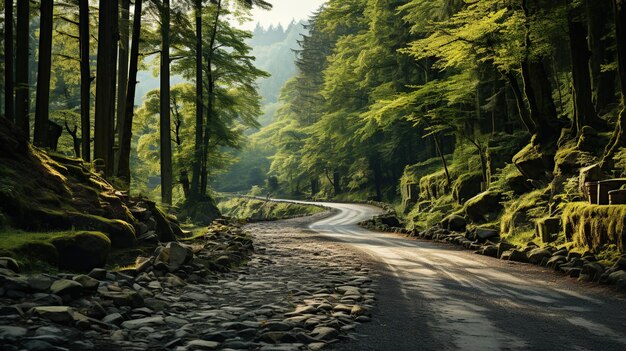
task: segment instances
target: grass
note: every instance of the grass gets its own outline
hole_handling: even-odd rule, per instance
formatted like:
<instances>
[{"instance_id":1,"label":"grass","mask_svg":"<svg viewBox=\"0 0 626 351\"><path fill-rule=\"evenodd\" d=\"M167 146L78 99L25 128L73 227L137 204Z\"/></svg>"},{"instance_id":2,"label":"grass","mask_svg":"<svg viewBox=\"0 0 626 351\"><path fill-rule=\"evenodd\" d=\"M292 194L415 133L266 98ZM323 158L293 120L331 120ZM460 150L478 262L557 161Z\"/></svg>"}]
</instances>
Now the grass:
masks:
<instances>
[{"instance_id":1,"label":"grass","mask_svg":"<svg viewBox=\"0 0 626 351\"><path fill-rule=\"evenodd\" d=\"M317 206L292 203L269 201L255 199L234 197L218 203L218 207L224 215L244 220L275 220L302 216L306 216L324 212L324 208Z\"/></svg>"}]
</instances>

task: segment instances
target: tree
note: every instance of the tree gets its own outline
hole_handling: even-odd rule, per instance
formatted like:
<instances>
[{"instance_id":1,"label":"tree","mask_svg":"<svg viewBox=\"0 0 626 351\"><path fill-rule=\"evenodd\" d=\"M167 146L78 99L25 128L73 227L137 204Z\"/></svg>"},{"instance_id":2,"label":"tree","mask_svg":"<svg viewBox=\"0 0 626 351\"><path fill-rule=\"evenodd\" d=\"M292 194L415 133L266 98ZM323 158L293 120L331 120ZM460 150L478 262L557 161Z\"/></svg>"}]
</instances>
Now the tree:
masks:
<instances>
[{"instance_id":1,"label":"tree","mask_svg":"<svg viewBox=\"0 0 626 351\"><path fill-rule=\"evenodd\" d=\"M99 159L103 161L105 175L109 176L113 174L113 163L114 159L113 154L113 122L112 120L114 108L115 86L113 85L116 74L116 56L115 23L117 20L116 9L118 4L116 0L100 0L98 32L98 44L96 86L94 138L94 160Z\"/></svg>"},{"instance_id":2,"label":"tree","mask_svg":"<svg viewBox=\"0 0 626 351\"><path fill-rule=\"evenodd\" d=\"M30 137L30 124L29 120L30 104L29 65L29 51L30 35L29 31L30 13L30 1L17 1L16 43L15 87L15 109L16 123L26 136Z\"/></svg>"},{"instance_id":3,"label":"tree","mask_svg":"<svg viewBox=\"0 0 626 351\"><path fill-rule=\"evenodd\" d=\"M129 33L130 0L121 0L121 7L119 25L119 39L118 71L117 108L116 133L118 142L118 151L116 155L116 159L119 159L121 150L122 130L123 125L124 125L126 97L129 69L129 46L130 42ZM115 167L119 167L119 162L117 162Z\"/></svg>"},{"instance_id":4,"label":"tree","mask_svg":"<svg viewBox=\"0 0 626 351\"><path fill-rule=\"evenodd\" d=\"M126 99L125 108L120 134L120 155L118 159L118 176L129 184L131 178L130 159L132 136L132 130L134 110L134 105L139 57L139 49L141 29L142 9L142 0L136 0L135 3L133 19L132 42L130 53L129 73L125 96Z\"/></svg>"},{"instance_id":5,"label":"tree","mask_svg":"<svg viewBox=\"0 0 626 351\"><path fill-rule=\"evenodd\" d=\"M195 34L196 46L196 68L195 75L196 97L196 116L195 135L194 158L192 169L192 179L191 183L190 196L195 197L200 196L200 190L199 186L202 158L204 156L203 147L203 128L204 118L203 114L204 110L204 102L202 81L203 73L203 43L202 20L202 0L195 0L195 6L194 10L196 35Z\"/></svg>"},{"instance_id":6,"label":"tree","mask_svg":"<svg viewBox=\"0 0 626 351\"><path fill-rule=\"evenodd\" d=\"M90 65L90 48L89 5L89 0L79 0L79 18L80 76L81 83L80 84L81 114L81 130L82 156L85 161L90 162L91 158L91 125L90 121L91 99L91 83L92 79Z\"/></svg>"},{"instance_id":7,"label":"tree","mask_svg":"<svg viewBox=\"0 0 626 351\"><path fill-rule=\"evenodd\" d=\"M170 97L170 20L170 5L169 0L163 0L161 6L161 54L160 77L160 141L161 189L161 201L170 205L172 204L172 159L171 140Z\"/></svg>"},{"instance_id":8,"label":"tree","mask_svg":"<svg viewBox=\"0 0 626 351\"><path fill-rule=\"evenodd\" d=\"M14 112L14 88L13 61L14 53L13 46L14 42L13 31L13 0L5 0L5 16L4 47L5 85L5 118L14 122L15 117Z\"/></svg>"},{"instance_id":9,"label":"tree","mask_svg":"<svg viewBox=\"0 0 626 351\"><path fill-rule=\"evenodd\" d=\"M41 0L41 7L40 28L39 45L39 53L37 83L37 89L35 119L34 138L34 144L41 147L51 146L48 143L48 128L49 112L50 90L51 62L52 44L53 0Z\"/></svg>"}]
</instances>

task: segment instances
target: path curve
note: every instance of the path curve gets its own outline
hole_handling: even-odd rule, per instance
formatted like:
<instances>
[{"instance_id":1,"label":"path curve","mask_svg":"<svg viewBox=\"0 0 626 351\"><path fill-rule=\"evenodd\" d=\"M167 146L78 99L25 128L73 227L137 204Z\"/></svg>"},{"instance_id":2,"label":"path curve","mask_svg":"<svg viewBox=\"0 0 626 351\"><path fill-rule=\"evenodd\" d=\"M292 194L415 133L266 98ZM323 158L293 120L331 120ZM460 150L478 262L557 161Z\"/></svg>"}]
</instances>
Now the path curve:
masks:
<instances>
[{"instance_id":1,"label":"path curve","mask_svg":"<svg viewBox=\"0 0 626 351\"><path fill-rule=\"evenodd\" d=\"M311 202L334 209L336 214L308 225L309 229L344 243L359 250L378 264L380 277L378 301L373 322L360 327L358 339L340 346L346 350L598 350L626 350L626 300L608 289L591 284L585 284L532 265L503 261L479 255L448 245L406 238L392 234L373 232L360 227L356 224L382 212L379 208L367 205Z\"/></svg>"}]
</instances>

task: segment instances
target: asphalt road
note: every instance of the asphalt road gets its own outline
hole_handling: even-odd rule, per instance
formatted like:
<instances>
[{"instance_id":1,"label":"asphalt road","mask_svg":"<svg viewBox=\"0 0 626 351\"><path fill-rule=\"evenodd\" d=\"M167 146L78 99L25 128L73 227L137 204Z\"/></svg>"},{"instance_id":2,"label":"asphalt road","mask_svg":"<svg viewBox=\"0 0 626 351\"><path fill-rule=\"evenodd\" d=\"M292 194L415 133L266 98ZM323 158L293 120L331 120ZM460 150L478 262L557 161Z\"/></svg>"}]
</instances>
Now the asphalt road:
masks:
<instances>
[{"instance_id":1,"label":"asphalt road","mask_svg":"<svg viewBox=\"0 0 626 351\"><path fill-rule=\"evenodd\" d=\"M410 239L395 235L365 230L355 224L380 213L380 209L367 205L322 203L337 210L336 214L308 225L310 229L330 239L340 241L362 252L364 257L373 261L379 272L378 300L372 322L359 326L357 340L341 343L336 349L347 350L626 350L626 299L607 288L583 283L531 265L503 261L478 255L448 245Z\"/></svg>"}]
</instances>

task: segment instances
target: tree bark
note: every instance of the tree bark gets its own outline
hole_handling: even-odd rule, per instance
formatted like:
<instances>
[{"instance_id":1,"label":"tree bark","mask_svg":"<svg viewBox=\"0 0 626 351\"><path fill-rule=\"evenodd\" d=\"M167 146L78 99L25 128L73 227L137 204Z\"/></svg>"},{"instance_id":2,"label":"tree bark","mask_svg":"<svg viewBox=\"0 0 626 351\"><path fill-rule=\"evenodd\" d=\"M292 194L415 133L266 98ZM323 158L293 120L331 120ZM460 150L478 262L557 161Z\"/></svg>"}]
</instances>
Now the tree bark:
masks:
<instances>
[{"instance_id":1,"label":"tree bark","mask_svg":"<svg viewBox=\"0 0 626 351\"><path fill-rule=\"evenodd\" d=\"M113 151L112 138L113 132L112 128L113 124L111 120L115 103L111 100L113 88L111 76L115 76L115 71L116 62L112 60L113 56L114 42L114 21L116 1L108 0L100 0L99 17L98 42L96 89L95 114L94 137L94 159L99 159L104 161L104 171L106 176L111 175L113 170L110 166Z\"/></svg>"},{"instance_id":2,"label":"tree bark","mask_svg":"<svg viewBox=\"0 0 626 351\"><path fill-rule=\"evenodd\" d=\"M520 87L516 77L511 72L507 72L505 75L515 98L516 103L519 115L523 125L527 129L530 134L534 134L536 131L535 125L531 119L527 108L524 99L523 93Z\"/></svg>"},{"instance_id":3,"label":"tree bark","mask_svg":"<svg viewBox=\"0 0 626 351\"><path fill-rule=\"evenodd\" d=\"M615 33L618 62L618 73L621 91L622 105L622 109L617 122L613 136L606 149L602 162L603 164L610 163L615 152L621 147L626 146L626 59L626 1L622 0L613 0L613 4L615 12L614 23L615 21Z\"/></svg>"},{"instance_id":4,"label":"tree bark","mask_svg":"<svg viewBox=\"0 0 626 351\"><path fill-rule=\"evenodd\" d=\"M15 114L17 126L21 129L28 139L30 139L30 129L29 116L30 108L29 63L30 36L29 32L30 10L30 1L17 1L16 44L15 85Z\"/></svg>"},{"instance_id":5,"label":"tree bark","mask_svg":"<svg viewBox=\"0 0 626 351\"><path fill-rule=\"evenodd\" d=\"M612 61L609 52L609 47L613 44L609 42L609 34L611 30L610 21L607 20L607 15L613 12L609 1L604 1L586 0L585 5L588 22L588 44L591 51L591 57L590 64L593 93L592 98L595 108L598 113L602 113L610 103L615 102L615 96L616 92L615 79L616 75L614 71L602 71L601 66Z\"/></svg>"},{"instance_id":6,"label":"tree bark","mask_svg":"<svg viewBox=\"0 0 626 351\"><path fill-rule=\"evenodd\" d=\"M574 118L572 129L572 134L577 137L581 132L583 127L587 125L596 128L600 128L604 129L603 122L598 116L592 101L592 93L591 76L589 68L591 53L587 45L587 31L585 26L582 22L574 20L570 18L568 21L570 45L570 50L572 62L573 92Z\"/></svg>"},{"instance_id":7,"label":"tree bark","mask_svg":"<svg viewBox=\"0 0 626 351\"><path fill-rule=\"evenodd\" d=\"M111 105L109 122L110 124L109 128L108 141L110 148L106 161L107 175L115 175L116 162L115 164L116 148L115 140L116 132L116 109L117 87L117 70L118 52L119 30L119 0L110 0L112 4L112 46L110 53L111 55L110 61L113 66L113 71L110 77L110 101Z\"/></svg>"},{"instance_id":8,"label":"tree bark","mask_svg":"<svg viewBox=\"0 0 626 351\"><path fill-rule=\"evenodd\" d=\"M196 28L196 114L195 137L194 156L192 174L191 189L190 193L192 197L196 197L200 195L199 182L203 153L203 126L204 118L203 114L204 108L204 104L202 80L203 73L202 66L203 61L202 22L202 0L196 0L195 6Z\"/></svg>"},{"instance_id":9,"label":"tree bark","mask_svg":"<svg viewBox=\"0 0 626 351\"><path fill-rule=\"evenodd\" d=\"M118 65L118 77L117 100L117 112L116 129L118 150L117 148L116 160L119 160L121 151L122 127L124 123L125 113L126 95L128 80L129 52L129 27L130 5L130 0L121 0L121 9L119 25L119 36L120 40L119 44ZM116 162L116 167L119 167L119 162Z\"/></svg>"},{"instance_id":10,"label":"tree bark","mask_svg":"<svg viewBox=\"0 0 626 351\"><path fill-rule=\"evenodd\" d=\"M171 206L172 202L172 162L171 139L170 92L170 57L169 53L170 47L169 43L170 27L170 0L163 0L162 4L161 23L161 60L160 83L160 144L161 194L161 201Z\"/></svg>"},{"instance_id":11,"label":"tree bark","mask_svg":"<svg viewBox=\"0 0 626 351\"><path fill-rule=\"evenodd\" d=\"M49 147L48 140L49 103L50 97L51 62L53 19L53 0L41 0L40 15L40 25L39 48L36 100L34 135L34 145L41 147Z\"/></svg>"},{"instance_id":12,"label":"tree bark","mask_svg":"<svg viewBox=\"0 0 626 351\"><path fill-rule=\"evenodd\" d=\"M213 108L214 110L215 93L214 95L215 85L215 79L213 73L212 64L213 62L212 57L214 52L222 6L222 0L217 0L215 17L213 25L213 28L210 40L208 57L207 61L208 89L207 118L205 125L205 131L203 139L204 149L203 147L202 166L200 185L200 195L203 196L207 194L208 182L208 157L210 133L210 122L211 118L215 118Z\"/></svg>"},{"instance_id":13,"label":"tree bark","mask_svg":"<svg viewBox=\"0 0 626 351\"><path fill-rule=\"evenodd\" d=\"M5 21L4 44L4 48L5 82L5 118L12 122L15 122L14 107L14 78L13 74L14 64L13 60L14 56L14 52L13 47L14 43L13 32L13 0L5 0Z\"/></svg>"},{"instance_id":14,"label":"tree bark","mask_svg":"<svg viewBox=\"0 0 626 351\"><path fill-rule=\"evenodd\" d=\"M118 177L122 178L129 186L131 181L130 170L130 158L132 135L132 126L134 107L134 102L136 89L139 54L139 45L141 29L142 0L135 0L135 4L133 20L133 26L132 41L130 53L129 74L127 82L127 90L125 95L126 101L124 105L125 109L120 138L120 156L118 160Z\"/></svg>"},{"instance_id":15,"label":"tree bark","mask_svg":"<svg viewBox=\"0 0 626 351\"><path fill-rule=\"evenodd\" d=\"M89 0L79 0L79 30L80 52L80 66L81 84L80 88L81 102L81 128L82 156L85 161L91 162L91 149L90 145L91 133L90 113L91 103L91 92L90 94L91 84L90 57L89 10Z\"/></svg>"}]
</instances>

